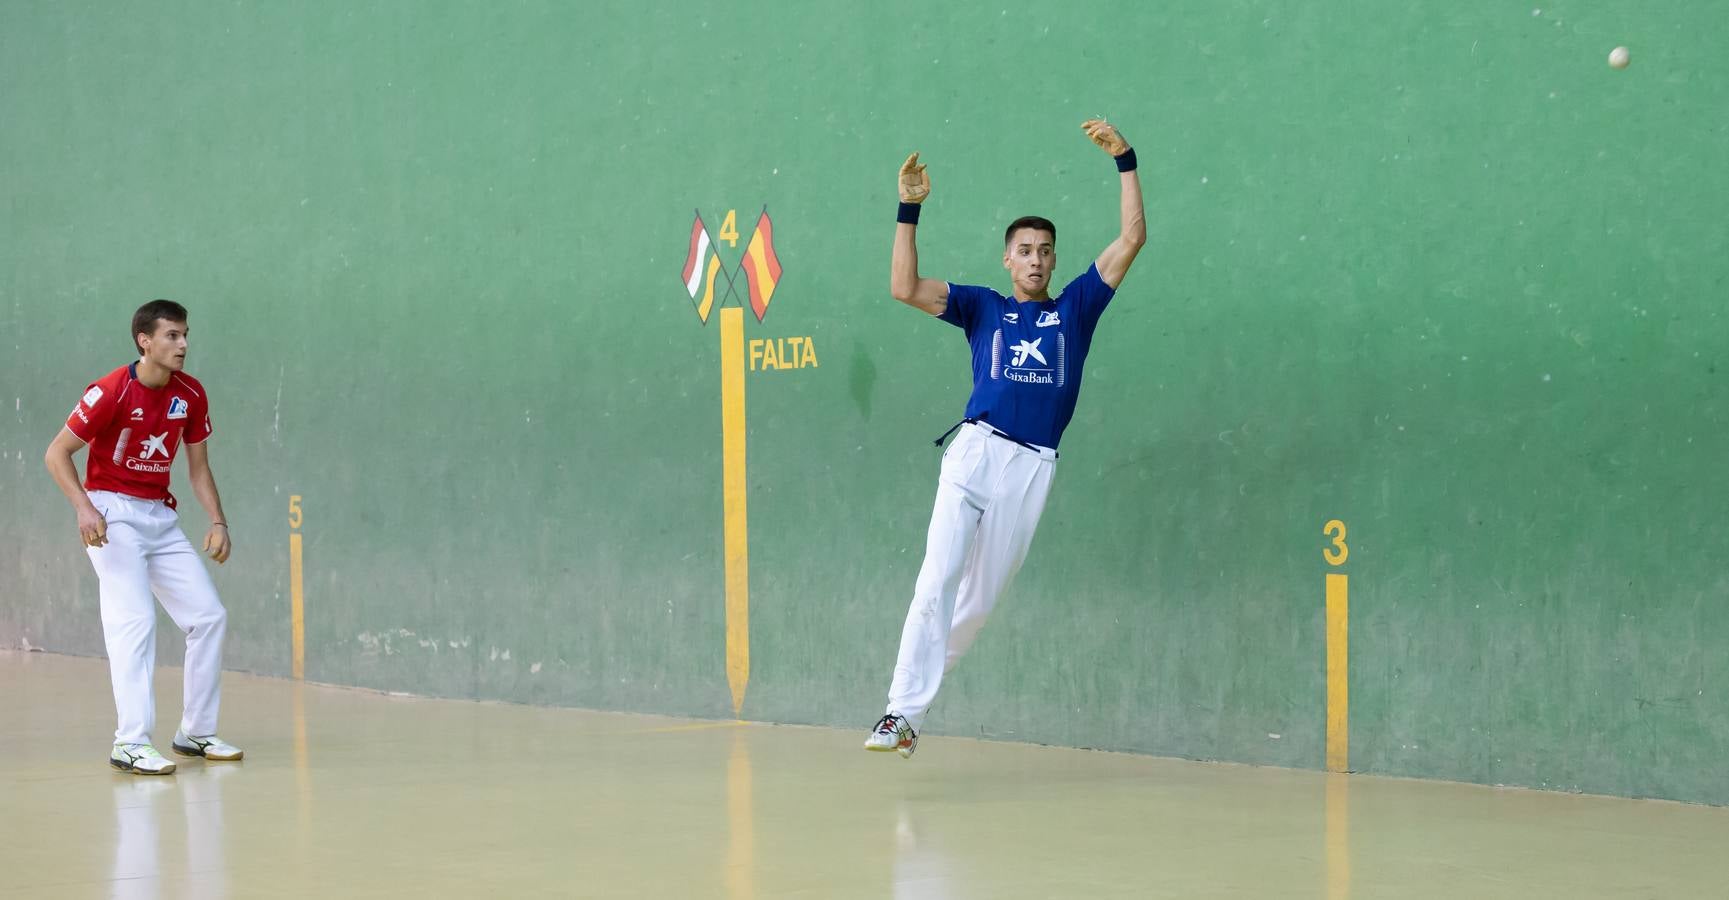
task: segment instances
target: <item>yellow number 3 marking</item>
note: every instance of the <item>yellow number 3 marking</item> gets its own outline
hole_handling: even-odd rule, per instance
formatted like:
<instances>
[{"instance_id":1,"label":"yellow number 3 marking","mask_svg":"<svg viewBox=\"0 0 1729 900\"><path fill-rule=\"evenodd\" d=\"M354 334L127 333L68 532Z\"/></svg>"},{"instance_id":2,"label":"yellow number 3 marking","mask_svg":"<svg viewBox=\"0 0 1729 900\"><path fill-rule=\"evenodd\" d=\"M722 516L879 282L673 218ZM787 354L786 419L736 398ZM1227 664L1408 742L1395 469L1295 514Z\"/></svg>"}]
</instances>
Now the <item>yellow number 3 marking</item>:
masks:
<instances>
[{"instance_id":1,"label":"yellow number 3 marking","mask_svg":"<svg viewBox=\"0 0 1729 900\"><path fill-rule=\"evenodd\" d=\"M1331 566L1342 566L1348 558L1349 550L1346 542L1347 534L1347 528L1342 521L1335 519L1326 523L1323 531L1325 535L1332 538L1333 547L1323 549L1324 560Z\"/></svg>"}]
</instances>

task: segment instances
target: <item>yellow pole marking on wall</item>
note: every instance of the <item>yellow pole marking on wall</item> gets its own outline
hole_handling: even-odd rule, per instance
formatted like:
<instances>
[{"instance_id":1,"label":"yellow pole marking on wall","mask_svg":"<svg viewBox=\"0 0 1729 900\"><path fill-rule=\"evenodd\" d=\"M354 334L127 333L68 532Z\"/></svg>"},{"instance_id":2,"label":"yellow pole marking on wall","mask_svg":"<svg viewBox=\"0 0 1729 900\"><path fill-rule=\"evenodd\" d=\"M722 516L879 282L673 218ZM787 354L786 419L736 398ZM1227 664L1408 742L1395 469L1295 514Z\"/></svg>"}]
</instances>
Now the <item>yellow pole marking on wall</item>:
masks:
<instances>
[{"instance_id":1,"label":"yellow pole marking on wall","mask_svg":"<svg viewBox=\"0 0 1729 900\"><path fill-rule=\"evenodd\" d=\"M740 714L748 684L750 667L749 640L749 589L745 397L745 363L742 307L727 307L720 310L722 420L723 432L723 485L727 680L731 692L735 716Z\"/></svg>"},{"instance_id":2,"label":"yellow pole marking on wall","mask_svg":"<svg viewBox=\"0 0 1729 900\"><path fill-rule=\"evenodd\" d=\"M1349 832L1349 779L1343 774L1326 775L1325 798L1325 844L1327 900L1349 900L1351 893L1351 862Z\"/></svg>"},{"instance_id":3,"label":"yellow pole marking on wall","mask_svg":"<svg viewBox=\"0 0 1729 900\"><path fill-rule=\"evenodd\" d=\"M1348 575L1343 572L1328 572L1325 576L1327 726L1326 735L1326 767L1329 772L1325 788L1325 851L1328 900L1350 900L1352 879L1349 834L1349 805L1347 773L1349 769L1349 699L1348 694L1349 624ZM1322 533L1331 538L1331 545L1323 549L1324 562L1335 568L1344 566L1349 557L1348 531L1344 521L1335 519L1326 523Z\"/></svg>"},{"instance_id":4,"label":"yellow pole marking on wall","mask_svg":"<svg viewBox=\"0 0 1729 900\"><path fill-rule=\"evenodd\" d=\"M1344 572L1331 572L1325 575L1326 617L1326 682L1327 698L1326 767L1328 771L1342 773L1349 771L1349 752L1348 642L1349 628L1348 577ZM1331 538L1331 546L1322 549L1324 560L1329 566L1342 567L1349 559L1348 532L1344 522L1335 519L1326 523L1322 533Z\"/></svg>"},{"instance_id":5,"label":"yellow pole marking on wall","mask_svg":"<svg viewBox=\"0 0 1729 900\"><path fill-rule=\"evenodd\" d=\"M1349 771L1348 622L1348 576L1341 573L1327 573L1326 578L1327 666L1327 712L1326 765L1329 772L1342 773Z\"/></svg>"},{"instance_id":6,"label":"yellow pole marking on wall","mask_svg":"<svg viewBox=\"0 0 1729 900\"><path fill-rule=\"evenodd\" d=\"M305 655L304 636L303 540L299 530L302 523L302 515L299 495L290 495L290 523L291 533L289 539L290 565L292 671L294 680L303 680Z\"/></svg>"}]
</instances>

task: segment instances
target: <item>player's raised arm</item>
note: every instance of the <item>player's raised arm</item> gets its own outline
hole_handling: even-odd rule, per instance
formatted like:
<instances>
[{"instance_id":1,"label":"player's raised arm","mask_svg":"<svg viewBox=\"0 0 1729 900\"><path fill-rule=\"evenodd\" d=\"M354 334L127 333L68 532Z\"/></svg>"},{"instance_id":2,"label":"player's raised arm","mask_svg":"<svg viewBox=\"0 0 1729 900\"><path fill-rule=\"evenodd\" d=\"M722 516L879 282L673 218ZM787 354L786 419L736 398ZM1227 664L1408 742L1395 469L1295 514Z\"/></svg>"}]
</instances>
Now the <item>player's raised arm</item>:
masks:
<instances>
[{"instance_id":1,"label":"player's raised arm","mask_svg":"<svg viewBox=\"0 0 1729 900\"><path fill-rule=\"evenodd\" d=\"M918 152L913 152L900 169L899 180L900 203L891 266L891 295L897 300L936 316L943 314L947 307L948 286L946 281L919 277L915 232L922 203L929 193L930 181L924 165L918 162Z\"/></svg>"},{"instance_id":2,"label":"player's raised arm","mask_svg":"<svg viewBox=\"0 0 1729 900\"><path fill-rule=\"evenodd\" d=\"M1121 231L1097 258L1096 265L1102 279L1113 289L1119 286L1146 239L1145 214L1134 151L1114 126L1100 119L1089 119L1081 125L1090 139L1114 158L1120 173L1121 193L1120 205Z\"/></svg>"}]
</instances>

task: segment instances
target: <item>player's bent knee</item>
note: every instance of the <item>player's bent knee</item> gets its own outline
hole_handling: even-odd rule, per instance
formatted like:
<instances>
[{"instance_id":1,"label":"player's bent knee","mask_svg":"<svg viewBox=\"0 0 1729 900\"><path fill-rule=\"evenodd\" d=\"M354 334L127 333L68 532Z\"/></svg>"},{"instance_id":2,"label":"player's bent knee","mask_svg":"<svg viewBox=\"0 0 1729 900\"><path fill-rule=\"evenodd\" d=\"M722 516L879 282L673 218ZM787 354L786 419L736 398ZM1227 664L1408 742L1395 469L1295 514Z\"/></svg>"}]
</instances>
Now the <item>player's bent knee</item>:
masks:
<instances>
[{"instance_id":1,"label":"player's bent knee","mask_svg":"<svg viewBox=\"0 0 1729 900\"><path fill-rule=\"evenodd\" d=\"M104 616L102 622L104 633L108 640L132 638L139 641L148 640L154 629L155 618L153 609L150 614L130 614L118 616Z\"/></svg>"},{"instance_id":2,"label":"player's bent knee","mask_svg":"<svg viewBox=\"0 0 1729 900\"><path fill-rule=\"evenodd\" d=\"M212 632L222 632L226 629L227 614L226 609L219 602L200 611L189 620L184 622L182 627L189 634L208 634Z\"/></svg>"}]
</instances>

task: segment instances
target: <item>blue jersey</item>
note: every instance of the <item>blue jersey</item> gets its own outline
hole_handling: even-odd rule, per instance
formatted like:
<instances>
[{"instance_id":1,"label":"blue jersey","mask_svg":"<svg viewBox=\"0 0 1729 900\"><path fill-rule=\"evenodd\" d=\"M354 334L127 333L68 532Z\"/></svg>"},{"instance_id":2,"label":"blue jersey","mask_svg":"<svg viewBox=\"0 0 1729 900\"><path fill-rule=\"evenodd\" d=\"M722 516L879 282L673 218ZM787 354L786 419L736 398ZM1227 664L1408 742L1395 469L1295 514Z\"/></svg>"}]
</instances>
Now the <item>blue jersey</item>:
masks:
<instances>
[{"instance_id":1,"label":"blue jersey","mask_svg":"<svg viewBox=\"0 0 1729 900\"><path fill-rule=\"evenodd\" d=\"M940 318L963 329L972 348L973 390L964 415L985 420L989 425L1021 441L1055 449L1074 412L1082 378L1083 367L1098 320L1114 295L1114 289L1105 283L1094 265L1064 288L1053 300L1019 302L987 287L950 284L947 307Z\"/></svg>"}]
</instances>

